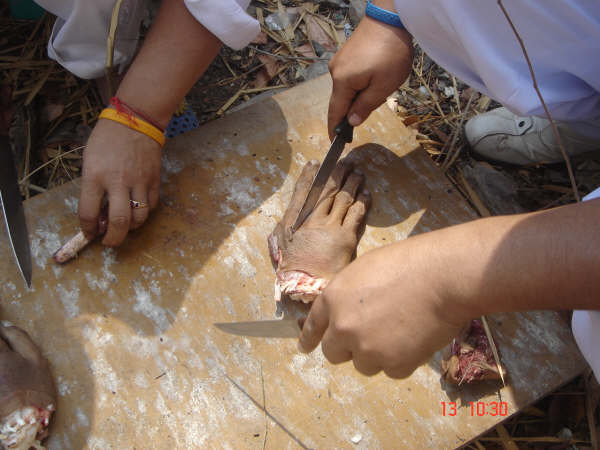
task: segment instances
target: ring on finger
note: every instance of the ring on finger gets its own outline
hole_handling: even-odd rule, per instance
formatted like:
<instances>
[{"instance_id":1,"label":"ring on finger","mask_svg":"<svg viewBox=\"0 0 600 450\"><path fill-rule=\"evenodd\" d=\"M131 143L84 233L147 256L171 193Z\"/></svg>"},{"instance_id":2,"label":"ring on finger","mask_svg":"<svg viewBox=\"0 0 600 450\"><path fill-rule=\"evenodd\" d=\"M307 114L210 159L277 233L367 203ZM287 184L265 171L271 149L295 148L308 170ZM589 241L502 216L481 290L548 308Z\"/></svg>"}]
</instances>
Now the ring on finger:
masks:
<instances>
[{"instance_id":1,"label":"ring on finger","mask_svg":"<svg viewBox=\"0 0 600 450\"><path fill-rule=\"evenodd\" d=\"M147 208L148 206L149 205L145 202L133 200L129 199L130 207L133 209Z\"/></svg>"}]
</instances>

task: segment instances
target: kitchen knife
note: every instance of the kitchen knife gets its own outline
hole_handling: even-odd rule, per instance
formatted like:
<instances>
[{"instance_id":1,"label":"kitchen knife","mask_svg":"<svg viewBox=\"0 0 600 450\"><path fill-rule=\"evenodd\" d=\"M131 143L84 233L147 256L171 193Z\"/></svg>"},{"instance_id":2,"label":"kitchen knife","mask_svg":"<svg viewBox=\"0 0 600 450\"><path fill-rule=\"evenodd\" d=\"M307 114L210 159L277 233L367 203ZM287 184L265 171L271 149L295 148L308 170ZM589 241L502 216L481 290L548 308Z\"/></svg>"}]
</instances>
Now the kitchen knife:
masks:
<instances>
[{"instance_id":1,"label":"kitchen knife","mask_svg":"<svg viewBox=\"0 0 600 450\"><path fill-rule=\"evenodd\" d=\"M244 322L218 323L214 323L214 326L225 332L236 335L243 336L270 338L298 338L301 330L297 319L291 319L268 320Z\"/></svg>"},{"instance_id":2,"label":"kitchen knife","mask_svg":"<svg viewBox=\"0 0 600 450\"><path fill-rule=\"evenodd\" d=\"M0 202L13 254L20 272L28 287L31 287L32 269L30 246L22 201L18 185L17 175L9 142L9 137L0 134Z\"/></svg>"},{"instance_id":3,"label":"kitchen knife","mask_svg":"<svg viewBox=\"0 0 600 450\"><path fill-rule=\"evenodd\" d=\"M301 209L292 227L292 232L296 231L310 214L314 208L328 179L336 165L337 161L342 153L346 143L352 142L353 136L353 128L348 122L347 118L345 118L335 129L336 135L315 177Z\"/></svg>"}]
</instances>

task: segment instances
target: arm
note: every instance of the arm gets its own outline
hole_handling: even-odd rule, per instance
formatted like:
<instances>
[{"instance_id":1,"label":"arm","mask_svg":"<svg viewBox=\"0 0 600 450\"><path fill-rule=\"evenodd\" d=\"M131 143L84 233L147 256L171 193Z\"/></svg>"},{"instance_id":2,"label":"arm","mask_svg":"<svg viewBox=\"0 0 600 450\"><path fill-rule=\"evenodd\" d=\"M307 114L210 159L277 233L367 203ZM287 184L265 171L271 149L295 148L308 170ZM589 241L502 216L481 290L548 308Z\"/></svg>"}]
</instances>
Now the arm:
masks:
<instances>
[{"instance_id":1,"label":"arm","mask_svg":"<svg viewBox=\"0 0 600 450\"><path fill-rule=\"evenodd\" d=\"M598 226L600 219L600 199L537 213L488 218L420 235L367 253L338 273L314 304L304 325L300 341L302 350L311 351L322 340L323 353L334 364L352 359L358 371L371 375L383 370L391 377L406 377L436 351L448 343L469 319L488 313L545 309L600 309L600 233Z\"/></svg>"},{"instance_id":2,"label":"arm","mask_svg":"<svg viewBox=\"0 0 600 450\"><path fill-rule=\"evenodd\" d=\"M333 81L333 88L329 105L328 126L330 137L333 137L333 130L347 114L352 126L358 126L404 82L410 73L413 57L412 38L406 30L394 27L365 16L346 44L336 53L329 64L329 68ZM374 4L390 11L395 11L393 0L374 0Z\"/></svg>"},{"instance_id":3,"label":"arm","mask_svg":"<svg viewBox=\"0 0 600 450\"><path fill-rule=\"evenodd\" d=\"M140 226L148 217L148 208L130 210L129 198L148 203L153 209L158 203L161 157L161 149L153 140L146 136L112 121L99 120L88 142L84 155L83 172L79 210L81 227L88 238L96 235L102 199L106 195L109 201L108 228L102 243L109 246L119 245L124 239L129 229ZM190 14L182 0L164 0L154 24L140 52L135 59L118 89L117 96L123 101L165 127L180 101L199 78L219 51L221 42Z\"/></svg>"}]
</instances>

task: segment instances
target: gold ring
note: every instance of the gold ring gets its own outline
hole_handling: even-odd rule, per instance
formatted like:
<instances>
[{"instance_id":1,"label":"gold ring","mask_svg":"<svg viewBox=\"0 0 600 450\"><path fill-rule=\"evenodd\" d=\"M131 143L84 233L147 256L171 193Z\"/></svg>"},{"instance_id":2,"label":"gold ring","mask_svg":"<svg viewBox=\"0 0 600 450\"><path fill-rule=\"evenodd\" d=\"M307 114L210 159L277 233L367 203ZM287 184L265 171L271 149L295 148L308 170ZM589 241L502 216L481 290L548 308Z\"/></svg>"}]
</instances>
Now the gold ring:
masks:
<instances>
[{"instance_id":1,"label":"gold ring","mask_svg":"<svg viewBox=\"0 0 600 450\"><path fill-rule=\"evenodd\" d=\"M144 202L133 200L129 199L130 207L133 209L145 208L148 207L148 204Z\"/></svg>"}]
</instances>

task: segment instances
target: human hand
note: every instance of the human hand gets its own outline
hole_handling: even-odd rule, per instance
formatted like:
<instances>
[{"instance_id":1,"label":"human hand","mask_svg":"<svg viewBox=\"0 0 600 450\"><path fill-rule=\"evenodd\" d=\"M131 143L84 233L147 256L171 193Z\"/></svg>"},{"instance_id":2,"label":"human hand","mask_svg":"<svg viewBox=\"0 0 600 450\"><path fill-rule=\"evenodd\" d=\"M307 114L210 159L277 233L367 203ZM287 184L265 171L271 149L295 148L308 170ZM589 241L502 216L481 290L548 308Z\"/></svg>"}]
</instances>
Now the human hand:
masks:
<instances>
[{"instance_id":1,"label":"human hand","mask_svg":"<svg viewBox=\"0 0 600 450\"><path fill-rule=\"evenodd\" d=\"M83 168L79 206L80 227L89 240L98 233L98 225L103 199L106 195L108 202L108 227L102 243L107 246L117 246L123 242L129 230L141 226L147 218L150 210L157 206L159 195L161 156L161 147L152 138L113 121L101 119L99 120L88 141L83 158ZM131 209L130 200L146 203L149 207Z\"/></svg>"},{"instance_id":2,"label":"human hand","mask_svg":"<svg viewBox=\"0 0 600 450\"><path fill-rule=\"evenodd\" d=\"M334 129L347 114L351 126L358 126L406 80L411 70L413 55L412 39L409 33L405 30L382 23L366 16L362 20L348 41L334 56L328 65L333 81L333 88L329 104L328 119L329 137L333 139Z\"/></svg>"},{"instance_id":3,"label":"human hand","mask_svg":"<svg viewBox=\"0 0 600 450\"><path fill-rule=\"evenodd\" d=\"M5 435L0 434L0 449L5 445L10 449L17 443L24 445L23 439L35 439L42 440L46 435L50 417L56 406L56 392L47 361L41 354L37 347L25 332L15 326L5 326L0 324L0 429L5 429L3 422L10 418L12 414L21 412L23 424L13 425L13 430ZM32 427L32 434L26 433L18 427ZM18 448L30 448L24 446Z\"/></svg>"},{"instance_id":4,"label":"human hand","mask_svg":"<svg viewBox=\"0 0 600 450\"><path fill-rule=\"evenodd\" d=\"M431 264L439 260L439 255L435 255L435 243L425 234L369 252L358 258L336 275L323 292L314 302L307 318L304 323L299 343L301 350L308 352L313 350L322 339L322 353L332 363L337 364L351 360L358 371L366 375L373 375L382 370L389 376L395 378L406 378L420 365L457 335L465 322L470 318L467 310L450 305L447 287L440 281L441 275Z\"/></svg>"}]
</instances>

